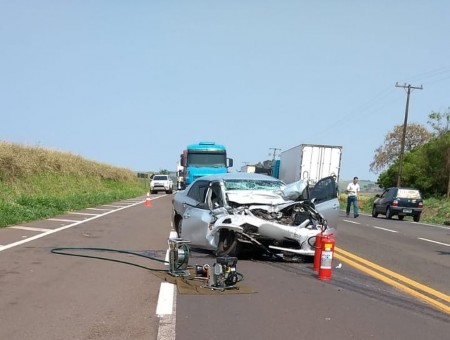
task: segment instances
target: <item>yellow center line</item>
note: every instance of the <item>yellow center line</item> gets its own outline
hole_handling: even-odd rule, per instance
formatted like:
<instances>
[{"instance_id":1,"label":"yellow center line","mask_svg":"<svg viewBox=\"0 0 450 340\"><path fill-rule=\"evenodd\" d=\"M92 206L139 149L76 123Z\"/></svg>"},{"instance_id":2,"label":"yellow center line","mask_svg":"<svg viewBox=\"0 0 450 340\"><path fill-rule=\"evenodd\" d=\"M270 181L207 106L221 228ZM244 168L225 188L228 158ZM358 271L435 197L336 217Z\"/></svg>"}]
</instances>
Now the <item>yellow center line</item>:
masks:
<instances>
[{"instance_id":1,"label":"yellow center line","mask_svg":"<svg viewBox=\"0 0 450 340\"><path fill-rule=\"evenodd\" d=\"M335 246L335 257L340 260L366 273L411 295L425 301L450 315L450 307L428 296L423 294L416 290L406 286L400 282L394 280L385 276L388 275L428 294L450 303L450 296L403 276L378 265L374 263L357 256ZM383 274L374 271L377 270Z\"/></svg>"}]
</instances>

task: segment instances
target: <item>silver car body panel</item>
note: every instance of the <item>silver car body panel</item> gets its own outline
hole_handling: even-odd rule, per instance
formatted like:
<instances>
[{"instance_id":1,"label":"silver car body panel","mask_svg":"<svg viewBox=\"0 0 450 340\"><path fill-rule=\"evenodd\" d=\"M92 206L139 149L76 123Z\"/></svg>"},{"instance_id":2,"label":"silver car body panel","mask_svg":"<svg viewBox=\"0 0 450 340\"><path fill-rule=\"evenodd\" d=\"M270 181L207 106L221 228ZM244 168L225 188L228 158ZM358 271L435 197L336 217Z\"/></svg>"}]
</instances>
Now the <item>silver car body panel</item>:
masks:
<instances>
[{"instance_id":1,"label":"silver car body panel","mask_svg":"<svg viewBox=\"0 0 450 340\"><path fill-rule=\"evenodd\" d=\"M220 187L226 199L224 206L215 208L211 206L207 209L206 204L198 205L196 201L187 196L187 189L179 195L183 196L179 200L175 194L174 205L175 214L180 214L182 219L179 236L190 241L192 246L210 250L216 250L218 246L220 230L225 229L234 231L241 235L240 242L258 242L264 240L270 240L269 247L276 250L310 256L314 255L315 236L322 231L333 232L334 228L328 227L326 220L312 216L310 212L311 206L309 200L295 201L303 194L308 184L304 181L300 181L271 190L227 190L219 178L215 183L220 183ZM336 205L338 210L338 201L335 196L332 202L326 201L317 204L316 208L321 211L320 206L333 210ZM307 219L301 220L297 219L298 214L311 215ZM330 215L335 221L337 212L331 211ZM206 200L210 198L211 192L209 185ZM289 242L289 247L282 246L284 242ZM207 176L204 180L208 180Z\"/></svg>"}]
</instances>

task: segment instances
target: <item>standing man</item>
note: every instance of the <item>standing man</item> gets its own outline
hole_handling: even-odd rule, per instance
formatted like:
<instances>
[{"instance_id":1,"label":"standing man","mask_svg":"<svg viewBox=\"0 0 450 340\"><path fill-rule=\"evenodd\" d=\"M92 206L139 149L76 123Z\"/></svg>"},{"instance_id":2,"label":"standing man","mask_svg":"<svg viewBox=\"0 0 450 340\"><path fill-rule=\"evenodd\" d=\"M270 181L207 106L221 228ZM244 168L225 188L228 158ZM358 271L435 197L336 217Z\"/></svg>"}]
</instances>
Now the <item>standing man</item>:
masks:
<instances>
[{"instance_id":1,"label":"standing man","mask_svg":"<svg viewBox=\"0 0 450 340\"><path fill-rule=\"evenodd\" d=\"M354 177L352 182L348 184L347 189L348 198L347 199L346 216L349 217L351 206L351 204L353 204L353 208L354 216L356 219L359 215L358 208L358 198L360 190L360 187L358 183L358 177Z\"/></svg>"}]
</instances>

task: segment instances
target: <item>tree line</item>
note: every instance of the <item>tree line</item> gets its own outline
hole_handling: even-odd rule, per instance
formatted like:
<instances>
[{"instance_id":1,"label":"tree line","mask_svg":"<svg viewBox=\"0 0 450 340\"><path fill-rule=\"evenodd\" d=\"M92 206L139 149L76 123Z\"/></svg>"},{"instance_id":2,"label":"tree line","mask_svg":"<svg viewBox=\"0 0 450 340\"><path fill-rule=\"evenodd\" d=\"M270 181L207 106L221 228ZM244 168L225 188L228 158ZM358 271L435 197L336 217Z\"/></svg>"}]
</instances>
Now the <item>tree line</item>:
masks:
<instances>
[{"instance_id":1,"label":"tree line","mask_svg":"<svg viewBox=\"0 0 450 340\"><path fill-rule=\"evenodd\" d=\"M403 162L401 176L401 185L420 189L425 196L450 197L450 108L446 113L434 112L430 113L428 123L431 128L430 132L425 126L418 124L408 124L406 130ZM374 158L370 165L370 170L375 173L380 173L376 183L381 187L385 188L396 186L399 169L399 162L401 143L403 132L403 125L396 125L385 137L384 143L375 150Z\"/></svg>"}]
</instances>

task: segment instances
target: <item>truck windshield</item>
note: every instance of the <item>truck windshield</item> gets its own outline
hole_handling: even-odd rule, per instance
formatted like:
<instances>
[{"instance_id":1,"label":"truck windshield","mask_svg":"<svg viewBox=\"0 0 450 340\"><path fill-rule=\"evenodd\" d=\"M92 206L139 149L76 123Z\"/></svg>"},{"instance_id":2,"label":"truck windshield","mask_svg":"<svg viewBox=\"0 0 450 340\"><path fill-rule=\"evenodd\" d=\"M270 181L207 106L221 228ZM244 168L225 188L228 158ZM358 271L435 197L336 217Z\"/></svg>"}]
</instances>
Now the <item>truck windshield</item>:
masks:
<instances>
[{"instance_id":1,"label":"truck windshield","mask_svg":"<svg viewBox=\"0 0 450 340\"><path fill-rule=\"evenodd\" d=\"M215 167L226 167L226 153L189 153L187 160L187 166L202 167L206 166Z\"/></svg>"}]
</instances>

